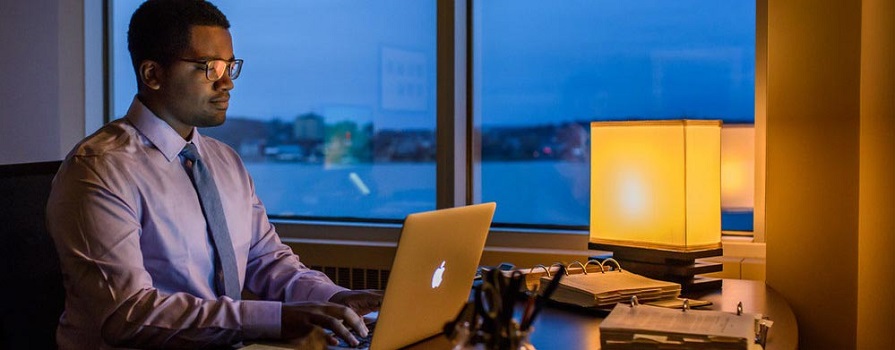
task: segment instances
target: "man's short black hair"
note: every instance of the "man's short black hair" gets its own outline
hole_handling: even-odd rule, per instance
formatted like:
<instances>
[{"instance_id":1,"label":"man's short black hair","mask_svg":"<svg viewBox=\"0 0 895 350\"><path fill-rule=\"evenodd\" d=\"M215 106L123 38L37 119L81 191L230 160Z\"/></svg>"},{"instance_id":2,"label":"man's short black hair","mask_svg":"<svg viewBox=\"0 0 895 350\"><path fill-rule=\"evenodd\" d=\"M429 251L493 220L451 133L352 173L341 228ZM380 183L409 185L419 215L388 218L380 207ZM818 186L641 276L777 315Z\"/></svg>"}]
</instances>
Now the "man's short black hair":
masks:
<instances>
[{"instance_id":1,"label":"man's short black hair","mask_svg":"<svg viewBox=\"0 0 895 350\"><path fill-rule=\"evenodd\" d=\"M164 66L170 65L190 45L190 28L197 25L208 26L215 26L229 29L230 24L225 15L214 5L204 0L147 0L133 14L130 21L128 33L128 49L131 55L132 62L136 71L143 60L153 60Z\"/></svg>"}]
</instances>

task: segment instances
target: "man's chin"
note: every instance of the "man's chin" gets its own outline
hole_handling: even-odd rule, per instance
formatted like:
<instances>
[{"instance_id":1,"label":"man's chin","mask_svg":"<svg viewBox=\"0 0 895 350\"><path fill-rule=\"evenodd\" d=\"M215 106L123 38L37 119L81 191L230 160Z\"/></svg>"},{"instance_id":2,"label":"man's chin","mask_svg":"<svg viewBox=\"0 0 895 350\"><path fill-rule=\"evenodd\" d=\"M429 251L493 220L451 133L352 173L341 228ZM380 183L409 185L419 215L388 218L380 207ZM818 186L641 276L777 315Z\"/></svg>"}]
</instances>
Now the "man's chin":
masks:
<instances>
[{"instance_id":1,"label":"man's chin","mask_svg":"<svg viewBox=\"0 0 895 350\"><path fill-rule=\"evenodd\" d=\"M223 112L219 115L215 115L201 120L201 125L196 125L199 127L215 127L224 124L226 116Z\"/></svg>"}]
</instances>

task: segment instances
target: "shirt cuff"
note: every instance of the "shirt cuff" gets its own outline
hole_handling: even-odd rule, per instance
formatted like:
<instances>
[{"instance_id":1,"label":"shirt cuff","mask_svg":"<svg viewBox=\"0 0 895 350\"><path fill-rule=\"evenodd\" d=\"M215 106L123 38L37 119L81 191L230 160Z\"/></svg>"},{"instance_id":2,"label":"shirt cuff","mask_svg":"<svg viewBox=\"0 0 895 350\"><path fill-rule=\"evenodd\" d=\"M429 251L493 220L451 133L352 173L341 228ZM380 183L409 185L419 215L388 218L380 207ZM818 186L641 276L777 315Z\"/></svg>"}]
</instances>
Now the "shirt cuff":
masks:
<instances>
[{"instance_id":1,"label":"shirt cuff","mask_svg":"<svg viewBox=\"0 0 895 350\"><path fill-rule=\"evenodd\" d=\"M312 300L328 302L333 296L339 292L350 290L335 284L320 284L310 291L309 296L309 300Z\"/></svg>"},{"instance_id":2,"label":"shirt cuff","mask_svg":"<svg viewBox=\"0 0 895 350\"><path fill-rule=\"evenodd\" d=\"M281 330L281 321L282 303L273 301L244 300L239 302L239 307L241 315L242 330L246 339L276 339L280 338Z\"/></svg>"}]
</instances>

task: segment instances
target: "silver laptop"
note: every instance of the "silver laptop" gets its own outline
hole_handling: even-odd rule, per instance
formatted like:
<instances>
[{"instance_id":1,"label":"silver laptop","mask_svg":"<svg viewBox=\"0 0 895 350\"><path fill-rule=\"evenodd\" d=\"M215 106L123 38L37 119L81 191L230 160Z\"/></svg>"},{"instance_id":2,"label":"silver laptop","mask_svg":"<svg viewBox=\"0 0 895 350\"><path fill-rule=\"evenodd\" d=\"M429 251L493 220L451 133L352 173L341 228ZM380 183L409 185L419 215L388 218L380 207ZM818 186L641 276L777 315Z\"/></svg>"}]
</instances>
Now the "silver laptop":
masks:
<instances>
[{"instance_id":1,"label":"silver laptop","mask_svg":"<svg viewBox=\"0 0 895 350\"><path fill-rule=\"evenodd\" d=\"M445 323L456 317L463 304L467 301L495 210L496 204L494 202L411 214L407 216L404 222L383 300L369 348L376 350L401 348L441 333Z\"/></svg>"}]
</instances>

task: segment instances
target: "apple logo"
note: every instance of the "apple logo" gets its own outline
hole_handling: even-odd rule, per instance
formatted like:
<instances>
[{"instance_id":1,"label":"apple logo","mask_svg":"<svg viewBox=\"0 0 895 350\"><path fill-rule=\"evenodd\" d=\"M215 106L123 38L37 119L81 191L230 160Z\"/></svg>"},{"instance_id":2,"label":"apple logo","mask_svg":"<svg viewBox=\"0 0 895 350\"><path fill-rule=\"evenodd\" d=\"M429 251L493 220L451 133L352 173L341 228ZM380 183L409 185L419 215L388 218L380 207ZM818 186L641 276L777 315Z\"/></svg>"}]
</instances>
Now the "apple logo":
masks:
<instances>
[{"instance_id":1,"label":"apple logo","mask_svg":"<svg viewBox=\"0 0 895 350\"><path fill-rule=\"evenodd\" d=\"M432 277L431 286L434 289L440 286L442 282L445 269L445 261L442 261L441 265L437 268L435 270Z\"/></svg>"}]
</instances>

